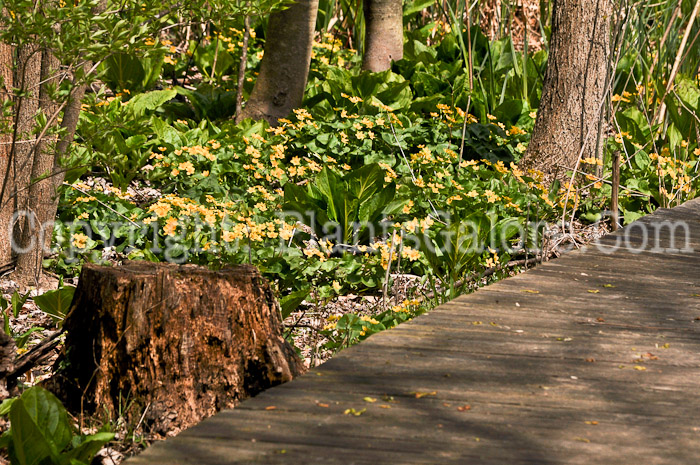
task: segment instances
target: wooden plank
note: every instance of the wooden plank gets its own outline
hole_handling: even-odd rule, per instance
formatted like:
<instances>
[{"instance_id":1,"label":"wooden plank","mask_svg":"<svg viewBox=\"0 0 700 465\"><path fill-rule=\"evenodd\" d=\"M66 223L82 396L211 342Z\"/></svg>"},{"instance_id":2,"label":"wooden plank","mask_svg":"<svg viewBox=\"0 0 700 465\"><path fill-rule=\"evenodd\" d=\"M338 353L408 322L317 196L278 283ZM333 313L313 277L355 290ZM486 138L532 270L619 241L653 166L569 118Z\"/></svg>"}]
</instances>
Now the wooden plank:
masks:
<instances>
[{"instance_id":1,"label":"wooden plank","mask_svg":"<svg viewBox=\"0 0 700 465\"><path fill-rule=\"evenodd\" d=\"M700 455L700 327L700 199L671 210L662 210L600 241L606 247L623 237L635 250L620 249L611 254L593 245L455 300L398 327L373 336L290 383L264 392L232 410L225 411L127 461L131 464L313 463L318 464L464 464L587 464L593 463L696 464ZM681 251L658 253L644 236L643 228L659 232L659 247L672 246L669 224L688 223L687 247Z\"/></svg>"}]
</instances>

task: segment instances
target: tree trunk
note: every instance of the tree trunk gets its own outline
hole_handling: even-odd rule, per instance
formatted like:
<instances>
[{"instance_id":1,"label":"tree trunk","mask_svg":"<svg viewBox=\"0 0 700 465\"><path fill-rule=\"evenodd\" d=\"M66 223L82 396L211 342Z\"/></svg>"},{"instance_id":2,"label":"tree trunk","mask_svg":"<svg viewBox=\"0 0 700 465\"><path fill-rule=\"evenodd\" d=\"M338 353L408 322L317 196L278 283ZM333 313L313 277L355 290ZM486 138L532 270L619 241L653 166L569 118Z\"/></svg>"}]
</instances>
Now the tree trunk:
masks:
<instances>
[{"instance_id":1,"label":"tree trunk","mask_svg":"<svg viewBox=\"0 0 700 465\"><path fill-rule=\"evenodd\" d=\"M141 416L156 434L170 433L194 424L223 408L230 408L240 400L288 380L302 371L302 363L281 335L281 317L275 300L267 283L253 266L241 266L214 272L194 265L157 264L145 262L128 262L122 267L105 267L89 264L84 265L70 312L64 323L66 333L65 350L56 365L57 372L47 385L75 411L88 412L106 411L116 415L126 398L134 403L126 415L137 422Z\"/></svg>"},{"instance_id":2,"label":"tree trunk","mask_svg":"<svg viewBox=\"0 0 700 465\"><path fill-rule=\"evenodd\" d=\"M251 95L242 113L242 118L265 119L273 126L278 124L278 119L288 116L291 111L301 105L308 76L316 18L318 9L318 0L299 0L288 9L273 13L270 17L266 35L266 42L260 72Z\"/></svg>"},{"instance_id":3,"label":"tree trunk","mask_svg":"<svg viewBox=\"0 0 700 465\"><path fill-rule=\"evenodd\" d=\"M13 144L14 150L11 156L12 170L11 175L14 179L15 189L11 194L15 196L15 211L26 211L29 194L27 188L31 178L31 172L33 161L33 149L35 145L34 136L32 132L35 126L35 117L39 109L42 56L42 52L34 45L28 44L21 47L18 52L18 64L15 85L20 88L23 96L17 99L15 104L16 120L16 139ZM19 242L21 234L15 227L15 239ZM23 227L23 223L18 225Z\"/></svg>"},{"instance_id":4,"label":"tree trunk","mask_svg":"<svg viewBox=\"0 0 700 465\"><path fill-rule=\"evenodd\" d=\"M55 180L52 176L54 165L54 159L58 157L56 150L56 136L49 137L45 136L33 146L30 183L26 186L28 190L27 213L23 219L24 223L20 240L20 248L21 252L18 256L15 274L15 279L22 284L40 284L44 252L49 249L57 207L57 198ZM53 54L48 51L44 51L42 56L41 73L41 87L39 99L39 106L52 126L51 119L59 109L59 105L48 94L48 90L51 85L57 85L57 75L60 64Z\"/></svg>"},{"instance_id":5,"label":"tree trunk","mask_svg":"<svg viewBox=\"0 0 700 465\"><path fill-rule=\"evenodd\" d=\"M8 375L13 371L15 355L15 344L13 339L3 331L0 328L0 402L10 395L8 389Z\"/></svg>"},{"instance_id":6,"label":"tree trunk","mask_svg":"<svg viewBox=\"0 0 700 465\"><path fill-rule=\"evenodd\" d=\"M13 179L10 175L9 166L12 136L10 131L12 130L12 122L10 117L0 122L0 126L5 129L0 131L0 273L12 262L11 243L11 223L14 203L8 200L13 189ZM12 100L12 90L14 83L12 68L14 61L14 51L12 46L0 42L0 81L0 101ZM1 13L6 14L5 9Z\"/></svg>"},{"instance_id":7,"label":"tree trunk","mask_svg":"<svg viewBox=\"0 0 700 465\"><path fill-rule=\"evenodd\" d=\"M536 168L563 180L566 170L574 170L580 153L584 158L595 157L600 148L597 138L599 121L602 116L602 103L605 97L609 64L612 0L585 1L581 0L559 0L554 2L552 16L552 31L548 63L543 85L543 91L537 118L530 144L521 164L528 168Z\"/></svg>"},{"instance_id":8,"label":"tree trunk","mask_svg":"<svg viewBox=\"0 0 700 465\"><path fill-rule=\"evenodd\" d=\"M363 0L363 8L366 25L365 46L362 69L374 72L380 72L390 69L392 61L399 61L403 56L403 15L402 0Z\"/></svg>"}]
</instances>

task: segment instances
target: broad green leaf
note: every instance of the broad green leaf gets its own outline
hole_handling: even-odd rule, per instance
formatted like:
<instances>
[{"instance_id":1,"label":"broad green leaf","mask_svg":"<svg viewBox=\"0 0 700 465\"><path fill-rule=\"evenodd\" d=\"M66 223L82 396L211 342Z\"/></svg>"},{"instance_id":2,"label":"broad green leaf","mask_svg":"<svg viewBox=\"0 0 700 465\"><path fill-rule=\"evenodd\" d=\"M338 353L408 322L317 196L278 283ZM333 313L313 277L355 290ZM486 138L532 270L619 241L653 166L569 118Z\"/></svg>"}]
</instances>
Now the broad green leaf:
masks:
<instances>
[{"instance_id":1,"label":"broad green leaf","mask_svg":"<svg viewBox=\"0 0 700 465\"><path fill-rule=\"evenodd\" d=\"M310 288L306 288L293 292L288 295L281 298L280 302L282 314L283 319L286 318L299 307L299 306L310 294Z\"/></svg>"},{"instance_id":2,"label":"broad green leaf","mask_svg":"<svg viewBox=\"0 0 700 465\"><path fill-rule=\"evenodd\" d=\"M41 463L59 463L59 455L69 444L72 436L70 424L66 411L58 399L45 389L35 386L24 392L21 397L14 402L10 409L10 417L12 437L11 453L16 457L20 465L37 465Z\"/></svg>"},{"instance_id":3,"label":"broad green leaf","mask_svg":"<svg viewBox=\"0 0 700 465\"><path fill-rule=\"evenodd\" d=\"M130 100L127 108L135 115L143 115L146 110L154 110L175 97L177 95L177 91L173 89L169 89L165 90L158 90L144 93L137 95Z\"/></svg>"},{"instance_id":4,"label":"broad green leaf","mask_svg":"<svg viewBox=\"0 0 700 465\"><path fill-rule=\"evenodd\" d=\"M51 316L54 321L59 322L64 319L70 307L76 287L67 286L53 291L47 292L34 298L34 300L41 310Z\"/></svg>"}]
</instances>

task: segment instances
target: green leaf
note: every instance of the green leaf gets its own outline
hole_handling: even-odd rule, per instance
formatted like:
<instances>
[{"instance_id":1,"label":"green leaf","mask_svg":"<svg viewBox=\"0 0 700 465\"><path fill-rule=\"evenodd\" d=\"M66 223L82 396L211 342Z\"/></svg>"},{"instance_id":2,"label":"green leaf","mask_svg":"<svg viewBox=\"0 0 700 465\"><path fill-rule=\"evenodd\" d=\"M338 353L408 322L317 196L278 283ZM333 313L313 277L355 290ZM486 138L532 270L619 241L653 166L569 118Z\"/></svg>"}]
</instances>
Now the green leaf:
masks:
<instances>
[{"instance_id":1,"label":"green leaf","mask_svg":"<svg viewBox=\"0 0 700 465\"><path fill-rule=\"evenodd\" d=\"M290 314L296 310L299 306L310 294L310 288L306 288L293 292L288 295L281 298L280 302L282 313L283 319L287 318Z\"/></svg>"},{"instance_id":2,"label":"green leaf","mask_svg":"<svg viewBox=\"0 0 700 465\"><path fill-rule=\"evenodd\" d=\"M11 297L12 311L15 318L19 315L19 313L28 299L29 297L29 293L22 295L15 291Z\"/></svg>"},{"instance_id":3,"label":"green leaf","mask_svg":"<svg viewBox=\"0 0 700 465\"><path fill-rule=\"evenodd\" d=\"M35 302L43 312L49 315L56 322L62 321L65 317L70 307L76 287L67 286L56 290L47 292L34 298Z\"/></svg>"},{"instance_id":4,"label":"green leaf","mask_svg":"<svg viewBox=\"0 0 700 465\"><path fill-rule=\"evenodd\" d=\"M70 424L66 411L58 399L45 389L35 386L24 392L21 397L14 402L10 409L10 417L12 438L11 455L15 456L19 465L36 465L50 461L49 463L60 463L59 454L70 442L72 436Z\"/></svg>"},{"instance_id":5,"label":"green leaf","mask_svg":"<svg viewBox=\"0 0 700 465\"><path fill-rule=\"evenodd\" d=\"M82 463L87 464L91 462L94 457L100 450L103 446L114 438L114 434L107 432L100 432L81 439L78 445L76 446L62 457L64 460L68 460L71 465L75 463Z\"/></svg>"},{"instance_id":6,"label":"green leaf","mask_svg":"<svg viewBox=\"0 0 700 465\"><path fill-rule=\"evenodd\" d=\"M0 416L5 416L9 414L12 404L17 400L16 396L15 398L10 398L4 399L2 403L0 405Z\"/></svg>"},{"instance_id":7,"label":"green leaf","mask_svg":"<svg viewBox=\"0 0 700 465\"><path fill-rule=\"evenodd\" d=\"M103 70L102 79L113 91L130 90L138 90L145 78L146 74L139 58L130 55L126 53L116 53L105 60L101 66Z\"/></svg>"},{"instance_id":8,"label":"green leaf","mask_svg":"<svg viewBox=\"0 0 700 465\"><path fill-rule=\"evenodd\" d=\"M177 95L177 91L173 89L169 89L167 90L160 90L148 92L137 95L130 100L127 107L136 117L144 114L146 110L154 110L175 97Z\"/></svg>"}]
</instances>

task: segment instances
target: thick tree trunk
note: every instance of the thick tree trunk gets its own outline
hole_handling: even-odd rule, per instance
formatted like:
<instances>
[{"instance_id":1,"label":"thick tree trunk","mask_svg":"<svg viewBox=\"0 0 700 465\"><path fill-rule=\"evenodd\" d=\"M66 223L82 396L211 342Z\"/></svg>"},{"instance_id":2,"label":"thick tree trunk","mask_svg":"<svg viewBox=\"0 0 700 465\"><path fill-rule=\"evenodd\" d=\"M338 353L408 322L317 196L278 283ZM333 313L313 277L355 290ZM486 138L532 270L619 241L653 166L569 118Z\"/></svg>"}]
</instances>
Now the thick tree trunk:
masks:
<instances>
[{"instance_id":1,"label":"thick tree trunk","mask_svg":"<svg viewBox=\"0 0 700 465\"><path fill-rule=\"evenodd\" d=\"M66 331L65 351L57 363L58 372L47 385L75 411L92 412L97 410L118 413L120 399L132 399L133 407L125 414L136 421L143 415L145 423L159 433L172 432L193 424L223 408L233 407L238 401L274 385L287 381L302 371L302 363L281 336L281 316L269 287L255 268L246 265L215 272L192 265L155 264L144 262L129 262L121 267L84 266L70 312L63 325Z\"/></svg>"},{"instance_id":2,"label":"thick tree trunk","mask_svg":"<svg viewBox=\"0 0 700 465\"><path fill-rule=\"evenodd\" d=\"M399 61L403 56L403 15L402 0L363 0L363 8L366 25L365 46L362 69L377 72L384 71L391 68L392 61Z\"/></svg>"},{"instance_id":3,"label":"thick tree trunk","mask_svg":"<svg viewBox=\"0 0 700 465\"><path fill-rule=\"evenodd\" d=\"M586 1L582 0L559 0L554 2L552 17L552 32L549 58L543 85L543 92L535 126L527 152L522 162L522 166L537 168L558 178L564 178L566 171L575 168L580 152L584 158L595 157L600 148L597 139L599 121L602 116L602 103L605 96L609 64L610 30L613 0Z\"/></svg>"},{"instance_id":4,"label":"thick tree trunk","mask_svg":"<svg viewBox=\"0 0 700 465\"><path fill-rule=\"evenodd\" d=\"M308 76L316 18L318 9L318 0L299 0L288 9L274 13L270 17L266 34L266 42L260 72L251 95L242 113L242 118L265 119L272 125L278 125L278 119L288 116L291 111L301 105Z\"/></svg>"}]
</instances>

